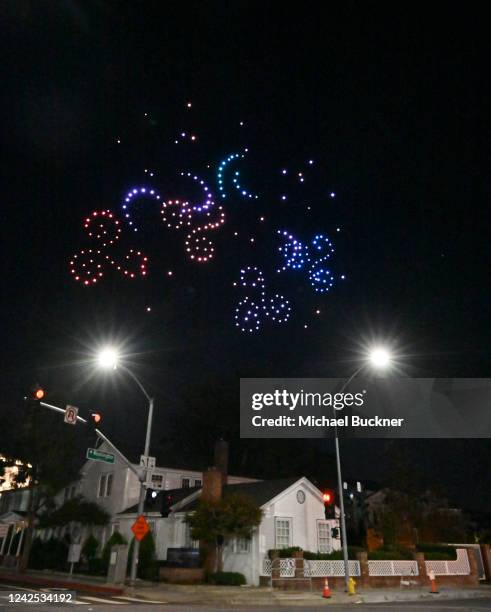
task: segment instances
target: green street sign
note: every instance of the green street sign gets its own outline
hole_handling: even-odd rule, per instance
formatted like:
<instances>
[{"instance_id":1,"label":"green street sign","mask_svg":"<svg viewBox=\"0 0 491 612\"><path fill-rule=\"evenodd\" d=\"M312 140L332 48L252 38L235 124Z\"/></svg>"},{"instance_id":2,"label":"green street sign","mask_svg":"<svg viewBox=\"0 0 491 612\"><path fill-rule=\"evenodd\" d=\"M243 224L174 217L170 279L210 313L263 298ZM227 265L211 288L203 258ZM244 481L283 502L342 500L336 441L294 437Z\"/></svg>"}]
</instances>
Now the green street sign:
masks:
<instances>
[{"instance_id":1,"label":"green street sign","mask_svg":"<svg viewBox=\"0 0 491 612\"><path fill-rule=\"evenodd\" d=\"M87 448L86 458L90 460L106 462L107 463L114 464L115 460L114 454L109 453L105 452L92 448Z\"/></svg>"}]
</instances>

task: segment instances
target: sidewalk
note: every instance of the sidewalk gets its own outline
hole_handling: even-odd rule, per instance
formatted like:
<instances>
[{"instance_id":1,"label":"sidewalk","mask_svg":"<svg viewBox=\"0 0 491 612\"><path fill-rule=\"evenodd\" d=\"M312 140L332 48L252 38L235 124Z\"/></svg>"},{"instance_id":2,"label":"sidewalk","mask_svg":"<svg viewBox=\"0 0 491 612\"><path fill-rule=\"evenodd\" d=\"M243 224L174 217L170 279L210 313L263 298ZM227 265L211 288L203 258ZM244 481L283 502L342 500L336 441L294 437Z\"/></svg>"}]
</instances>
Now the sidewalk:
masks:
<instances>
[{"instance_id":1,"label":"sidewalk","mask_svg":"<svg viewBox=\"0 0 491 612\"><path fill-rule=\"evenodd\" d=\"M43 571L30 570L25 573L20 573L10 568L0 568L0 582L23 585L39 586L51 588L63 588L88 593L112 596L122 595L124 591L123 586L110 585L106 583L104 578L75 574L71 576L67 573L57 572L47 570Z\"/></svg>"},{"instance_id":2,"label":"sidewalk","mask_svg":"<svg viewBox=\"0 0 491 612\"><path fill-rule=\"evenodd\" d=\"M491 598L491 586L486 586L468 589L458 588L442 588L440 593L436 595L429 593L427 588L421 587L416 587L405 589L365 589L353 596L349 596L345 593L340 591L332 591L331 599L324 599L321 592L271 591L270 587L221 587L210 585L186 585L142 583L134 588L127 587L125 592L142 598L167 601L169 604L223 606L300 606L304 607L337 604L370 603L377 603L401 601L442 600L472 598Z\"/></svg>"},{"instance_id":3,"label":"sidewalk","mask_svg":"<svg viewBox=\"0 0 491 612\"><path fill-rule=\"evenodd\" d=\"M67 573L48 571L30 571L22 575L10 569L0 568L0 583L72 589L81 592L111 596L115 596L123 594L149 600L165 601L169 604L218 607L229 606L280 606L305 607L338 604L398 602L407 601L464 599L469 598L484 598L491 599L491 586L482 586L474 588L441 588L440 593L435 595L429 593L428 588L422 587L383 589L363 589L352 597L343 592L333 590L331 599L324 599L321 592L273 591L268 587L230 587L210 585L181 585L138 581L136 587L107 585L104 577L97 577L75 574L70 577Z\"/></svg>"}]
</instances>

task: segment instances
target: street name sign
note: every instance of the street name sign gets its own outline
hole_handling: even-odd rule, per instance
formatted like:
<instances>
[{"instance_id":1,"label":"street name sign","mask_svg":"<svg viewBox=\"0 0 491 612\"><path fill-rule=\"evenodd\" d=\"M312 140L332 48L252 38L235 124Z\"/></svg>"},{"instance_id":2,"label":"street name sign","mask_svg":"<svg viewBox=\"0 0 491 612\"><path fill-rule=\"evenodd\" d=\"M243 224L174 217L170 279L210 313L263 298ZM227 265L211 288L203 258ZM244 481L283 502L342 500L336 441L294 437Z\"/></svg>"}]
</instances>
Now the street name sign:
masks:
<instances>
[{"instance_id":1,"label":"street name sign","mask_svg":"<svg viewBox=\"0 0 491 612\"><path fill-rule=\"evenodd\" d=\"M72 425L76 425L77 421L78 412L78 408L74 406L68 405L67 405L65 409L64 422Z\"/></svg>"},{"instance_id":2,"label":"street name sign","mask_svg":"<svg viewBox=\"0 0 491 612\"><path fill-rule=\"evenodd\" d=\"M104 452L97 449L91 448L87 448L86 458L90 460L99 461L114 464L115 460L115 455L110 453Z\"/></svg>"},{"instance_id":3,"label":"street name sign","mask_svg":"<svg viewBox=\"0 0 491 612\"><path fill-rule=\"evenodd\" d=\"M140 515L132 526L131 528L137 540L140 541L143 539L150 530L150 526L143 515Z\"/></svg>"}]
</instances>

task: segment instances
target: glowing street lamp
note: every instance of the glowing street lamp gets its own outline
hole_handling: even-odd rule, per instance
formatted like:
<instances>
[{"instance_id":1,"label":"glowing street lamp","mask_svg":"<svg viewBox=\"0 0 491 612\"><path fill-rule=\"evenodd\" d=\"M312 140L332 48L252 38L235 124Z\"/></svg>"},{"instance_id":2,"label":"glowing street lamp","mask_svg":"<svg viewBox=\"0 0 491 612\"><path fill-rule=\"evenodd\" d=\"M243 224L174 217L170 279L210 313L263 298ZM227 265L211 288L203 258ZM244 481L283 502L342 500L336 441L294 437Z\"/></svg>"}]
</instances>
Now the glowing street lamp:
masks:
<instances>
[{"instance_id":1,"label":"glowing street lamp","mask_svg":"<svg viewBox=\"0 0 491 612\"><path fill-rule=\"evenodd\" d=\"M118 367L129 375L138 386L144 395L148 402L148 412L146 432L144 452L144 457L148 457L150 452L150 443L153 417L154 399L150 396L141 382L134 372L121 363L120 355L116 349L111 347L106 347L98 353L96 361L100 368L108 370L116 370ZM133 554L131 562L130 577L131 584L135 584L140 544L139 540L135 539L133 547ZM138 505L138 516L142 515L144 511L144 505L146 494L145 483L148 479L148 468L145 468L143 477L140 482L140 493Z\"/></svg>"},{"instance_id":2,"label":"glowing street lamp","mask_svg":"<svg viewBox=\"0 0 491 612\"><path fill-rule=\"evenodd\" d=\"M384 369L390 367L392 361L392 357L388 349L381 347L375 347L369 351L369 361L371 365L375 368L380 369Z\"/></svg>"},{"instance_id":3,"label":"glowing street lamp","mask_svg":"<svg viewBox=\"0 0 491 612\"><path fill-rule=\"evenodd\" d=\"M341 531L343 547L343 556L345 568L345 580L346 592L348 590L350 574L349 573L348 549L343 492L343 484L341 468L339 441L337 427L335 427L335 446L340 510ZM341 389L342 394L357 375L368 366L374 369L381 370L388 369L392 364L393 359L389 350L382 346L376 346L368 350L364 363L352 373L352 374L344 383Z\"/></svg>"},{"instance_id":4,"label":"glowing street lamp","mask_svg":"<svg viewBox=\"0 0 491 612\"><path fill-rule=\"evenodd\" d=\"M98 353L97 358L97 362L98 366L104 369L116 369L118 364L119 358L118 353L114 348L108 347L103 349Z\"/></svg>"}]
</instances>

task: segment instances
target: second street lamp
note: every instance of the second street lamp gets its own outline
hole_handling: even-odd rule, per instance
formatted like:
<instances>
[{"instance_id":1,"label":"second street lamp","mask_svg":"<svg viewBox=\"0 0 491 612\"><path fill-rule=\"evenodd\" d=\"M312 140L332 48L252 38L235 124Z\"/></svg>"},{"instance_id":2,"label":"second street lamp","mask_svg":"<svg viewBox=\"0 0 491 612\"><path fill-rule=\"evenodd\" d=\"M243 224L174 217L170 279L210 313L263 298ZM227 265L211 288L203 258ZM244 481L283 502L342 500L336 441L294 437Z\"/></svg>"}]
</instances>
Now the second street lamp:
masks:
<instances>
[{"instance_id":1,"label":"second street lamp","mask_svg":"<svg viewBox=\"0 0 491 612\"><path fill-rule=\"evenodd\" d=\"M350 575L349 568L348 549L346 523L343 493L343 484L341 466L339 440L336 425L335 430L335 447L338 487L340 511L341 532L343 549L343 554L345 573L345 586L348 592ZM342 386L340 393L343 393L349 385L361 371L365 369L368 365L376 369L386 369L391 366L392 357L388 349L379 346L373 348L369 351L365 362L349 376Z\"/></svg>"},{"instance_id":2,"label":"second street lamp","mask_svg":"<svg viewBox=\"0 0 491 612\"><path fill-rule=\"evenodd\" d=\"M100 351L97 357L97 362L99 367L112 370L121 369L131 377L140 389L148 402L148 412L144 450L143 456L147 458L150 452L150 443L153 418L154 400L148 393L143 385L136 375L127 367L121 364L118 352L114 349L109 347ZM140 490L137 513L139 517L143 514L146 495L146 488L145 484L148 480L148 465L146 464L144 468L143 477L140 481ZM136 537L133 546L133 553L131 561L130 578L131 585L136 581L140 542Z\"/></svg>"}]
</instances>

